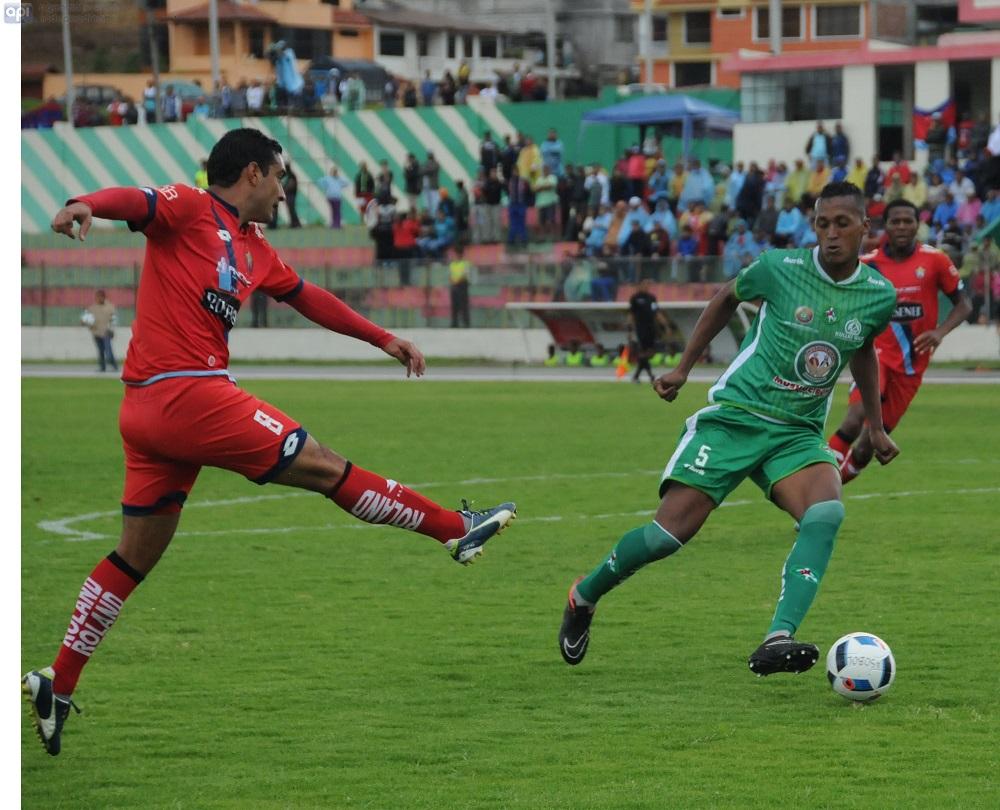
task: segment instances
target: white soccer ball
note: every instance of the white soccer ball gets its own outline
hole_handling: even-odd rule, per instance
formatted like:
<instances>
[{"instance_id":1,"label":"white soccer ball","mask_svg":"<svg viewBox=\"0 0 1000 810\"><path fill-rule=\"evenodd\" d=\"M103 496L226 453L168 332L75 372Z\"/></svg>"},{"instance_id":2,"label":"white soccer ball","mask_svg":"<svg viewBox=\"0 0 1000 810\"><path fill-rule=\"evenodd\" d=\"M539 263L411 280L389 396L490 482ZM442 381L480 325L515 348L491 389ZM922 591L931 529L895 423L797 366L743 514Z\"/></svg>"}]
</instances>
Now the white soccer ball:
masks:
<instances>
[{"instance_id":1,"label":"white soccer ball","mask_svg":"<svg viewBox=\"0 0 1000 810\"><path fill-rule=\"evenodd\" d=\"M862 632L852 632L837 640L827 654L827 676L834 691L846 698L860 702L872 701L884 694L890 689L896 674L896 664L889 646L880 638L870 633Z\"/></svg>"},{"instance_id":2,"label":"white soccer ball","mask_svg":"<svg viewBox=\"0 0 1000 810\"><path fill-rule=\"evenodd\" d=\"M95 316L90 311L84 310L81 315L81 322L86 326L92 326L95 322Z\"/></svg>"}]
</instances>

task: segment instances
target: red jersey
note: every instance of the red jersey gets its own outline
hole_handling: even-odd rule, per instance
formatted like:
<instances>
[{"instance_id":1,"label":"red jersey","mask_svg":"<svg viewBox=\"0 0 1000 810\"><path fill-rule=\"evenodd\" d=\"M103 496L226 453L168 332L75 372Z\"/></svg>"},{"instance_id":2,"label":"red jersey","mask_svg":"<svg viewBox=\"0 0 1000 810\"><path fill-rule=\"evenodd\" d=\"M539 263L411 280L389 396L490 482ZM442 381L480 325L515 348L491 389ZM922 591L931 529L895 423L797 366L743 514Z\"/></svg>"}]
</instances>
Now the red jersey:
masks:
<instances>
[{"instance_id":1,"label":"red jersey","mask_svg":"<svg viewBox=\"0 0 1000 810\"><path fill-rule=\"evenodd\" d=\"M917 354L912 348L914 339L922 333L938 327L938 296L940 291L951 296L961 285L958 271L945 253L933 247L919 244L909 257L897 260L886 254L884 246L861 258L864 263L875 268L892 283L897 292L897 305L887 329L877 336L875 344L880 364L910 376L924 374L930 359L930 353Z\"/></svg>"},{"instance_id":2,"label":"red jersey","mask_svg":"<svg viewBox=\"0 0 1000 810\"><path fill-rule=\"evenodd\" d=\"M142 231L148 239L139 285L136 312L122 377L126 383L141 384L168 377L225 374L229 359L228 332L234 327L241 304L258 288L278 300L298 291L303 282L293 269L281 261L255 222L241 227L237 209L208 191L178 184L142 189L148 200L148 213L145 221L129 222L130 229Z\"/></svg>"}]
</instances>

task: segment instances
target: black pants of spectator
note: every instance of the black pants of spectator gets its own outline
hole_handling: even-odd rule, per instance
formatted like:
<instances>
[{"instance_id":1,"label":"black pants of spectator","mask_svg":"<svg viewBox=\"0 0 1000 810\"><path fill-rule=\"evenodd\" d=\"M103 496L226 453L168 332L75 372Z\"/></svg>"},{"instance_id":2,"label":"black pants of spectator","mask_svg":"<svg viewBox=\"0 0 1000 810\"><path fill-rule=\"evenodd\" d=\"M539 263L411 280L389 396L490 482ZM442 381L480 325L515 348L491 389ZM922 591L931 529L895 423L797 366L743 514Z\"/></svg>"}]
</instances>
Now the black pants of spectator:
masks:
<instances>
[{"instance_id":1,"label":"black pants of spectator","mask_svg":"<svg viewBox=\"0 0 1000 810\"><path fill-rule=\"evenodd\" d=\"M462 325L467 329L470 325L470 314L469 291L468 281L464 280L452 284L450 288L452 321L451 325L454 329Z\"/></svg>"},{"instance_id":2,"label":"black pants of spectator","mask_svg":"<svg viewBox=\"0 0 1000 810\"><path fill-rule=\"evenodd\" d=\"M117 372L118 368L112 349L112 334L103 336L93 336L97 350L100 371L106 371L108 365Z\"/></svg>"},{"instance_id":3,"label":"black pants of spectator","mask_svg":"<svg viewBox=\"0 0 1000 810\"><path fill-rule=\"evenodd\" d=\"M251 304L252 328L267 328L268 295L259 291L255 291L251 296Z\"/></svg>"},{"instance_id":4,"label":"black pants of spectator","mask_svg":"<svg viewBox=\"0 0 1000 810\"><path fill-rule=\"evenodd\" d=\"M301 228L301 223L297 214L296 207L296 200L297 192L290 193L286 192L286 205L290 221L290 228ZM277 213L275 209L275 213L270 223L269 227L274 228L278 228Z\"/></svg>"},{"instance_id":5,"label":"black pants of spectator","mask_svg":"<svg viewBox=\"0 0 1000 810\"><path fill-rule=\"evenodd\" d=\"M636 369L632 378L633 382L639 382L642 371L645 370L649 376L651 382L656 378L650 364L650 359L655 351L652 336L647 334L640 334L637 345L636 358Z\"/></svg>"}]
</instances>

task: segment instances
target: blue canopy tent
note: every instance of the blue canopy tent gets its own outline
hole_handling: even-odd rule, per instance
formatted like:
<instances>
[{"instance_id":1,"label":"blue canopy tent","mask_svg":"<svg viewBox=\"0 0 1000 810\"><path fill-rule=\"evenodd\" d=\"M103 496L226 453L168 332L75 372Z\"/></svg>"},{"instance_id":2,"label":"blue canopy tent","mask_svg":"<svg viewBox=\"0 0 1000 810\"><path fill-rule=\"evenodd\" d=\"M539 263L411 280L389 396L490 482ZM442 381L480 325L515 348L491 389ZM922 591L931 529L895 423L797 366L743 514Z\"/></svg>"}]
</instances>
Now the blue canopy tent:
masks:
<instances>
[{"instance_id":1,"label":"blue canopy tent","mask_svg":"<svg viewBox=\"0 0 1000 810\"><path fill-rule=\"evenodd\" d=\"M731 137L734 124L740 119L737 112L685 95L653 95L590 111L583 116L580 128L593 124L637 125L640 129L640 141L644 139L646 126L655 126L666 134L679 134L682 141L682 153L686 157L690 154L692 141L697 137Z\"/></svg>"}]
</instances>

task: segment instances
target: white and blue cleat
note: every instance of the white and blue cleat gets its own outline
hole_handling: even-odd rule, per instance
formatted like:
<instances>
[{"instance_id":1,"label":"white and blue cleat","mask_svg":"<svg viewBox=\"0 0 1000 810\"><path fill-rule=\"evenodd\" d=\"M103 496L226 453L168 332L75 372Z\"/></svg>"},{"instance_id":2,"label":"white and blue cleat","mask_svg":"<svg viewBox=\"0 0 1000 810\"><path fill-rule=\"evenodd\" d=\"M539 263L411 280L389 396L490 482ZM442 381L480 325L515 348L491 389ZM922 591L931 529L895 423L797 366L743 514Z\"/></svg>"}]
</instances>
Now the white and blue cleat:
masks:
<instances>
[{"instance_id":1,"label":"white and blue cleat","mask_svg":"<svg viewBox=\"0 0 1000 810\"><path fill-rule=\"evenodd\" d=\"M510 501L485 510L471 511L468 503L463 499L462 508L459 512L466 521L467 531L464 536L447 541L444 546L454 560L463 565L469 565L482 555L486 542L503 531L516 517L516 505Z\"/></svg>"}]
</instances>

